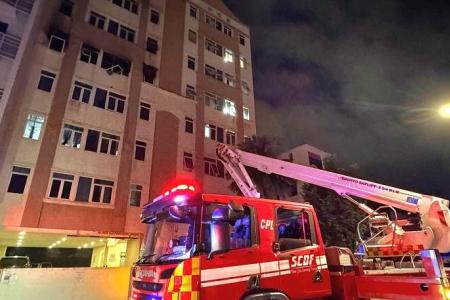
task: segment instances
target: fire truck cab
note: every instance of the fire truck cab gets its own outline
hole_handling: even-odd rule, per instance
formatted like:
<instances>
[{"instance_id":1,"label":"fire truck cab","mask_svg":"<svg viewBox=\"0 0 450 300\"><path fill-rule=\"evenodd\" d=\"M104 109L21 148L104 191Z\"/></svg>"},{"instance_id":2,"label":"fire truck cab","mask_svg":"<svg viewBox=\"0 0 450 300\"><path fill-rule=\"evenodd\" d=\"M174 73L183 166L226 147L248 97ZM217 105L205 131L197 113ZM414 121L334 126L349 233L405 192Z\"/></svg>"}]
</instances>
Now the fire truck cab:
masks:
<instances>
[{"instance_id":1,"label":"fire truck cab","mask_svg":"<svg viewBox=\"0 0 450 300\"><path fill-rule=\"evenodd\" d=\"M148 231L144 254L132 270L132 283L130 299L152 300L163 299L250 299L305 299L326 297L331 295L330 277L325 256L325 250L316 215L311 205L290 202L231 196L196 193L194 186L181 185L162 195L146 206L142 215L142 221L148 224Z\"/></svg>"}]
</instances>

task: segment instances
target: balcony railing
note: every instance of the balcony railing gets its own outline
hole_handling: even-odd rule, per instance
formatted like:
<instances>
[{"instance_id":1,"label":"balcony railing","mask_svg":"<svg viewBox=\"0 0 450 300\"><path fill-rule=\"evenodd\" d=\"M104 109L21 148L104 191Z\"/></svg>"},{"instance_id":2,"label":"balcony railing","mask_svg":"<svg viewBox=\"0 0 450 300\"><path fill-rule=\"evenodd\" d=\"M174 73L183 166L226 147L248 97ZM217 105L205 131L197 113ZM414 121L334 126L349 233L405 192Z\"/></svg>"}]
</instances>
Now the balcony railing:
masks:
<instances>
[{"instance_id":1,"label":"balcony railing","mask_svg":"<svg viewBox=\"0 0 450 300\"><path fill-rule=\"evenodd\" d=\"M21 41L20 37L6 33L1 33L0 31L0 56L6 57L12 59L14 59L16 55Z\"/></svg>"},{"instance_id":2,"label":"balcony railing","mask_svg":"<svg viewBox=\"0 0 450 300\"><path fill-rule=\"evenodd\" d=\"M27 14L29 14L33 8L34 0L3 0L7 3L16 8L16 10L18 10Z\"/></svg>"}]
</instances>

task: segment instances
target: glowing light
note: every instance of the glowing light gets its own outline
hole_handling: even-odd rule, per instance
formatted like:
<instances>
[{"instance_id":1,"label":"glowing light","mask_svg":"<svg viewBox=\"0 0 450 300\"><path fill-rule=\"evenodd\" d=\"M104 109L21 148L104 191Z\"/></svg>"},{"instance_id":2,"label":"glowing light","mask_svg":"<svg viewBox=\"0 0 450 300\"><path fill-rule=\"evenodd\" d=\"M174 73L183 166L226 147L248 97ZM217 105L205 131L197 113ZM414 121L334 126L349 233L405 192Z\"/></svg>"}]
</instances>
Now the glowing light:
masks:
<instances>
[{"instance_id":1,"label":"glowing light","mask_svg":"<svg viewBox=\"0 0 450 300\"><path fill-rule=\"evenodd\" d=\"M55 243L57 244L61 244L61 241L59 240Z\"/></svg>"},{"instance_id":2,"label":"glowing light","mask_svg":"<svg viewBox=\"0 0 450 300\"><path fill-rule=\"evenodd\" d=\"M67 239L67 237L63 237L62 240L62 241L66 241Z\"/></svg>"},{"instance_id":3,"label":"glowing light","mask_svg":"<svg viewBox=\"0 0 450 300\"><path fill-rule=\"evenodd\" d=\"M445 293L445 297L446 299L450 299L450 288L445 288L444 293Z\"/></svg>"},{"instance_id":4,"label":"glowing light","mask_svg":"<svg viewBox=\"0 0 450 300\"><path fill-rule=\"evenodd\" d=\"M20 231L19 234L21 236L25 235L27 233L24 231Z\"/></svg>"},{"instance_id":5,"label":"glowing light","mask_svg":"<svg viewBox=\"0 0 450 300\"><path fill-rule=\"evenodd\" d=\"M446 104L440 107L438 113L439 111L439 115L443 118L447 118L446 119L450 118L450 104Z\"/></svg>"},{"instance_id":6,"label":"glowing light","mask_svg":"<svg viewBox=\"0 0 450 300\"><path fill-rule=\"evenodd\" d=\"M105 240L101 239L100 238L99 242L103 242Z\"/></svg>"},{"instance_id":7,"label":"glowing light","mask_svg":"<svg viewBox=\"0 0 450 300\"><path fill-rule=\"evenodd\" d=\"M83 248L85 248L89 245L86 243L84 245L83 243Z\"/></svg>"},{"instance_id":8,"label":"glowing light","mask_svg":"<svg viewBox=\"0 0 450 300\"><path fill-rule=\"evenodd\" d=\"M188 189L192 191L195 191L195 187L193 186L189 186Z\"/></svg>"},{"instance_id":9,"label":"glowing light","mask_svg":"<svg viewBox=\"0 0 450 300\"><path fill-rule=\"evenodd\" d=\"M184 202L186 200L186 196L184 195L178 195L176 196L175 196L173 200L176 204L180 204Z\"/></svg>"},{"instance_id":10,"label":"glowing light","mask_svg":"<svg viewBox=\"0 0 450 300\"><path fill-rule=\"evenodd\" d=\"M52 246L48 246L48 249L52 249L54 247Z\"/></svg>"},{"instance_id":11,"label":"glowing light","mask_svg":"<svg viewBox=\"0 0 450 300\"><path fill-rule=\"evenodd\" d=\"M95 245L95 242L93 241L89 243L91 244L89 245Z\"/></svg>"},{"instance_id":12,"label":"glowing light","mask_svg":"<svg viewBox=\"0 0 450 300\"><path fill-rule=\"evenodd\" d=\"M77 249L79 250L83 247L80 246L78 246Z\"/></svg>"},{"instance_id":13,"label":"glowing light","mask_svg":"<svg viewBox=\"0 0 450 300\"><path fill-rule=\"evenodd\" d=\"M20 240L22 240L26 237L23 235L19 235L18 238Z\"/></svg>"}]
</instances>

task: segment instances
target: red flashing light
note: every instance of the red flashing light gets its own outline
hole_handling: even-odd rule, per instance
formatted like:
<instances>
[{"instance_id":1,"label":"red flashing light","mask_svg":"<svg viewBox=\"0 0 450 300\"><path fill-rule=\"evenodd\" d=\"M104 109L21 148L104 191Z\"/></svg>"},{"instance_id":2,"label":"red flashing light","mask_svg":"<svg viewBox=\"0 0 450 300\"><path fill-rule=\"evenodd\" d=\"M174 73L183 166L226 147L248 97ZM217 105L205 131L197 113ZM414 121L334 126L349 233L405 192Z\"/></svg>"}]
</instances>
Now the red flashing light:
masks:
<instances>
[{"instance_id":1,"label":"red flashing light","mask_svg":"<svg viewBox=\"0 0 450 300\"><path fill-rule=\"evenodd\" d=\"M186 184L180 184L166 191L162 194L154 199L154 201L157 201L163 198L163 197L167 197L171 194L180 191L185 191L194 192L196 191L196 187L194 185ZM176 199L180 200L182 203L181 198L179 198Z\"/></svg>"}]
</instances>

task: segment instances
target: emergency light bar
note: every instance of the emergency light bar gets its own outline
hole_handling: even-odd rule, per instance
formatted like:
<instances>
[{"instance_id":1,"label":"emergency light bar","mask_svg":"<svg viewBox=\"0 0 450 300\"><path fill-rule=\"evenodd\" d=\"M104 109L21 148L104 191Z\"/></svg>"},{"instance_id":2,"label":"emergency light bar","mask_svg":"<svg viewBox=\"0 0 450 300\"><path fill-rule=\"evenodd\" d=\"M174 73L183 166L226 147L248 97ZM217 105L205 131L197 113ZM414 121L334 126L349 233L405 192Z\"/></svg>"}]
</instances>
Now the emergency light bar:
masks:
<instances>
[{"instance_id":1,"label":"emergency light bar","mask_svg":"<svg viewBox=\"0 0 450 300\"><path fill-rule=\"evenodd\" d=\"M165 197L167 197L172 194L176 192L183 191L195 192L196 190L194 186L193 185L181 184L165 192L154 199L153 202L159 201Z\"/></svg>"}]
</instances>

